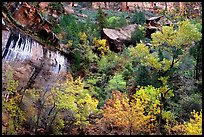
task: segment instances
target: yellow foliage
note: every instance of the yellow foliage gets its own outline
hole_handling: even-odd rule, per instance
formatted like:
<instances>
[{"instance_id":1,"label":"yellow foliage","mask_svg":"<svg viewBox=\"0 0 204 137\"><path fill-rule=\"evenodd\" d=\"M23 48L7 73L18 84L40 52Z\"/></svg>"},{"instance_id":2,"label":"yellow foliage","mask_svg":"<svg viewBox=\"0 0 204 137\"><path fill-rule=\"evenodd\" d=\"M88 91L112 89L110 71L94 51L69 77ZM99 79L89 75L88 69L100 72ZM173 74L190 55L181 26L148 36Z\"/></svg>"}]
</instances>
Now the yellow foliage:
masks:
<instances>
[{"instance_id":1,"label":"yellow foliage","mask_svg":"<svg viewBox=\"0 0 204 137\"><path fill-rule=\"evenodd\" d=\"M53 101L54 100L56 104L57 109L62 110L69 110L75 113L76 122L74 123L77 125L84 124L88 124L87 117L91 114L97 112L98 112L97 106L99 101L93 98L92 98L89 91L84 89L84 84L79 76L75 81L70 73L68 73L67 78L65 83L60 83L58 88L53 88L51 91L52 96L51 96Z\"/></svg>"},{"instance_id":2,"label":"yellow foliage","mask_svg":"<svg viewBox=\"0 0 204 137\"><path fill-rule=\"evenodd\" d=\"M152 115L145 114L145 112L146 108L149 103L149 102L145 97L139 98L134 98L134 99L130 101L126 94L124 94L118 91L114 91L112 92L113 98L108 100L104 108L104 110L103 117L101 121L103 121L107 123L111 123L112 126L115 126L122 130L123 133L126 134L130 133L130 129L131 130L131 134L149 134L155 130L155 125L151 122L155 123L155 117Z\"/></svg>"},{"instance_id":3,"label":"yellow foliage","mask_svg":"<svg viewBox=\"0 0 204 137\"><path fill-rule=\"evenodd\" d=\"M178 23L178 29L174 29L174 27L173 25L169 26L163 26L161 32L159 31L156 32L151 35L153 40L152 43L154 47L160 46L166 42L169 45L167 46L172 46L179 47L183 45L186 46L189 44L192 44L193 41L199 41L201 39L202 35L203 34L199 32L197 28L194 24L191 24L189 20L185 20Z\"/></svg>"},{"instance_id":4,"label":"yellow foliage","mask_svg":"<svg viewBox=\"0 0 204 137\"><path fill-rule=\"evenodd\" d=\"M136 56L140 57L144 57L148 55L149 55L149 51L148 47L143 44L145 43L139 43L139 45L138 43L136 47L130 47L128 48L131 55L131 56L136 57Z\"/></svg>"},{"instance_id":5,"label":"yellow foliage","mask_svg":"<svg viewBox=\"0 0 204 137\"><path fill-rule=\"evenodd\" d=\"M169 132L169 134L173 134L186 135L202 135L202 109L199 114L199 112L195 112L195 109L192 113L191 111L192 117L192 119L191 117L189 122L185 122L182 124L178 124L178 123L174 126L172 127L168 125L167 124L166 128Z\"/></svg>"},{"instance_id":6,"label":"yellow foliage","mask_svg":"<svg viewBox=\"0 0 204 137\"><path fill-rule=\"evenodd\" d=\"M66 46L71 47L73 44L73 40L68 40L68 42Z\"/></svg>"},{"instance_id":7,"label":"yellow foliage","mask_svg":"<svg viewBox=\"0 0 204 137\"><path fill-rule=\"evenodd\" d=\"M151 66L151 67L156 69L159 70L163 67L162 66L160 62L159 61L158 55L153 53L152 54L148 54L150 55L145 57L146 63L146 65Z\"/></svg>"},{"instance_id":8,"label":"yellow foliage","mask_svg":"<svg viewBox=\"0 0 204 137\"><path fill-rule=\"evenodd\" d=\"M202 135L202 109L200 113L196 112L195 113L195 109L191 114L192 114L193 118L190 118L190 122L185 123L185 134L188 135Z\"/></svg>"},{"instance_id":9,"label":"yellow foliage","mask_svg":"<svg viewBox=\"0 0 204 137\"><path fill-rule=\"evenodd\" d=\"M162 70L165 71L169 70L172 63L172 60L168 60L164 58L161 62L162 66Z\"/></svg>"},{"instance_id":10,"label":"yellow foliage","mask_svg":"<svg viewBox=\"0 0 204 137\"><path fill-rule=\"evenodd\" d=\"M144 65L146 66L150 66L155 69L159 71L160 70L165 71L169 70L172 64L172 60L169 60L165 58L164 59L160 61L159 56L158 58L158 53L156 52L150 53L148 47L142 43L138 43L136 47L132 47L128 48L129 51L131 56L134 57L138 58L138 61ZM177 64L175 63L179 60L174 61L175 65L174 65L175 67L178 66L178 62Z\"/></svg>"},{"instance_id":11,"label":"yellow foliage","mask_svg":"<svg viewBox=\"0 0 204 137\"><path fill-rule=\"evenodd\" d=\"M157 79L160 80L161 80L163 85L166 85L167 83L167 79L168 81L169 76L165 77L161 77Z\"/></svg>"},{"instance_id":12,"label":"yellow foliage","mask_svg":"<svg viewBox=\"0 0 204 137\"><path fill-rule=\"evenodd\" d=\"M80 37L80 39L83 43L84 42L87 40L87 36L85 32L81 32L79 33Z\"/></svg>"},{"instance_id":13,"label":"yellow foliage","mask_svg":"<svg viewBox=\"0 0 204 137\"><path fill-rule=\"evenodd\" d=\"M106 39L100 39L94 38L93 41L95 47L98 52L102 55L103 55L109 51L109 47L106 43Z\"/></svg>"}]
</instances>

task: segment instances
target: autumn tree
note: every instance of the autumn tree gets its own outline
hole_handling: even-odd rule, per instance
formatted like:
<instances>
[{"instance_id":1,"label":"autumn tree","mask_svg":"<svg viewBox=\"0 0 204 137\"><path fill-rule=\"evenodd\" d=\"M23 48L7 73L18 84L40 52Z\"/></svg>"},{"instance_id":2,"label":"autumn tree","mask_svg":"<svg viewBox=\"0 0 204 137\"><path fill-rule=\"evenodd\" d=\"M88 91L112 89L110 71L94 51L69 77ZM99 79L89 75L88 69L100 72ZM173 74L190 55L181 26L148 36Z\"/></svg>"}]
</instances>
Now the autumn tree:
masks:
<instances>
[{"instance_id":1,"label":"autumn tree","mask_svg":"<svg viewBox=\"0 0 204 137\"><path fill-rule=\"evenodd\" d=\"M106 103L103 108L103 117L96 123L100 124L94 126L99 127L99 131L105 128L105 132L107 132L107 134L136 135L151 134L155 133L156 129L157 122L156 121L156 114L160 112L158 108L160 104L159 101L158 94L156 94L157 89L151 86L146 88L140 87L138 87L138 91L137 94L134 94L133 98L130 102L130 100L126 93L123 93L119 91L115 90L112 91L112 97L106 101Z\"/></svg>"},{"instance_id":2,"label":"autumn tree","mask_svg":"<svg viewBox=\"0 0 204 137\"><path fill-rule=\"evenodd\" d=\"M165 99L174 95L172 91L168 85L168 79L172 76L174 68L175 68L180 64L178 64L181 58L182 58L182 54L195 42L200 40L202 35L198 30L195 25L190 22L189 20L185 20L178 23L178 28L176 29L172 26L163 26L161 31L158 31L152 34L152 45L151 49L150 49L142 43L137 45L138 46L129 48L130 52L132 56L137 58L138 62L139 62L145 66L151 67L157 74L156 76L157 82L155 83L158 88L161 88L160 93L160 101L161 105L160 108L160 112L158 120L158 129L157 134L159 134L162 132L160 131L162 124L162 112L165 108L164 103L165 105Z\"/></svg>"},{"instance_id":3,"label":"autumn tree","mask_svg":"<svg viewBox=\"0 0 204 137\"><path fill-rule=\"evenodd\" d=\"M80 78L74 80L71 74L68 74L65 82L61 81L62 82L56 82L56 86L52 87L51 90L33 89L27 89L24 94L24 97L22 101L23 107L23 112L22 114L26 113L24 122L25 126L25 130L27 130L33 134L72 134L73 128L77 128L79 133L83 131L89 123L89 118L88 120L89 115L95 114L99 112L97 108L98 102L96 99L92 98L92 93L88 90L84 89L84 84ZM18 116L22 116L19 113Z\"/></svg>"},{"instance_id":4,"label":"autumn tree","mask_svg":"<svg viewBox=\"0 0 204 137\"><path fill-rule=\"evenodd\" d=\"M22 109L21 104L21 96L23 96L19 93L17 93L18 81L14 80L13 75L12 69L9 69L7 73L3 73L4 75L3 87L2 94L2 119L4 119L2 122L4 127L2 133L6 135L13 135L20 134L20 133L22 130L23 124L25 120L25 113Z\"/></svg>"},{"instance_id":5,"label":"autumn tree","mask_svg":"<svg viewBox=\"0 0 204 137\"><path fill-rule=\"evenodd\" d=\"M191 111L191 117L189 121L188 122L184 122L182 123L176 122L176 124L172 125L167 124L165 127L167 129L168 133L168 134L179 135L202 135L202 109L200 112L196 112L195 109L192 113Z\"/></svg>"}]
</instances>

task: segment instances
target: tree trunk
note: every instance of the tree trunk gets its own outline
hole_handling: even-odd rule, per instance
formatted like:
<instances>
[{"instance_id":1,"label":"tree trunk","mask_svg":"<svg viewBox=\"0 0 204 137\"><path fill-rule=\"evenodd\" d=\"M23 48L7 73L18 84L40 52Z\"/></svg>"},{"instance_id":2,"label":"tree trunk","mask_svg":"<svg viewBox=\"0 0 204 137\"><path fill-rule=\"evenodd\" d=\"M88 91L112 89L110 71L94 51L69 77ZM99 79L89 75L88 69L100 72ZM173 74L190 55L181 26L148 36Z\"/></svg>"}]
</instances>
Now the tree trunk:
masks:
<instances>
[{"instance_id":1,"label":"tree trunk","mask_svg":"<svg viewBox=\"0 0 204 137\"><path fill-rule=\"evenodd\" d=\"M198 43L200 44L197 48L196 50L197 54L196 60L195 73L195 79L198 80L199 80L201 75L200 72L202 69L201 70L202 66L201 68L199 64L201 61L200 55L201 51L202 46L201 48L202 44Z\"/></svg>"},{"instance_id":2,"label":"tree trunk","mask_svg":"<svg viewBox=\"0 0 204 137\"><path fill-rule=\"evenodd\" d=\"M161 104L160 108L160 111L158 121L158 125L156 134L159 135L161 134L161 130L162 122L161 124L162 118L162 114L164 101L164 97L162 96L165 96L161 93L160 103L161 101L160 106Z\"/></svg>"},{"instance_id":3,"label":"tree trunk","mask_svg":"<svg viewBox=\"0 0 204 137\"><path fill-rule=\"evenodd\" d=\"M165 11L167 11L167 2L165 2Z\"/></svg>"}]
</instances>

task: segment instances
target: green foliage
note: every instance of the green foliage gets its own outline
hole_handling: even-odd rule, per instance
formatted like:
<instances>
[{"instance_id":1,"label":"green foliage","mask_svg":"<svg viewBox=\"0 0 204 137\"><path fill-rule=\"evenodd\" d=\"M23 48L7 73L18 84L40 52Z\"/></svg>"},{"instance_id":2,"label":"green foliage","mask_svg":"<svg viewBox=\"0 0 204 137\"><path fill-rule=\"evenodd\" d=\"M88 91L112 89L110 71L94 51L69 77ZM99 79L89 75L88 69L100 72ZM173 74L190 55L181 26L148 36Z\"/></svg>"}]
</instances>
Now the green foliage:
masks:
<instances>
[{"instance_id":1,"label":"green foliage","mask_svg":"<svg viewBox=\"0 0 204 137\"><path fill-rule=\"evenodd\" d=\"M58 23L57 26L56 24L53 28L52 26L52 31L56 34L63 32L62 31L62 29Z\"/></svg>"},{"instance_id":2,"label":"green foliage","mask_svg":"<svg viewBox=\"0 0 204 137\"><path fill-rule=\"evenodd\" d=\"M124 16L119 16L121 17L116 16L112 16L113 17L109 17L107 20L107 28L114 29L120 28L126 26L127 24L127 22Z\"/></svg>"},{"instance_id":3,"label":"green foliage","mask_svg":"<svg viewBox=\"0 0 204 137\"><path fill-rule=\"evenodd\" d=\"M137 72L135 79L136 81L136 85L143 86L145 86L150 85L150 81L149 70L148 71L147 67L143 66L139 66L136 72Z\"/></svg>"},{"instance_id":4,"label":"green foliage","mask_svg":"<svg viewBox=\"0 0 204 137\"><path fill-rule=\"evenodd\" d=\"M166 42L168 45L169 46L175 46L179 48L181 46L187 46L188 44L192 44L192 41L199 41L201 39L202 35L198 30L196 26L193 24L191 24L189 20L185 20L178 23L178 29L176 30L174 30L173 26L163 26L161 32L158 31L152 34L152 36L151 36L153 40L152 43L154 46L160 46Z\"/></svg>"},{"instance_id":5,"label":"green foliage","mask_svg":"<svg viewBox=\"0 0 204 137\"><path fill-rule=\"evenodd\" d=\"M87 21L85 22L78 20L77 19L74 15L67 14L67 15L62 16L59 21L59 25L55 26L53 29L54 32L56 33L60 32L62 35L62 40L61 40L64 44L68 42L68 40L72 40L73 41L72 45L74 46L72 47L77 47L77 46L80 42L80 33L86 32L85 33L87 34L92 33L94 33L89 36L92 36L92 38L98 36L97 30L93 28L96 26L92 23L91 23L89 19L85 20ZM90 37L86 37L88 38Z\"/></svg>"},{"instance_id":6,"label":"green foliage","mask_svg":"<svg viewBox=\"0 0 204 137\"><path fill-rule=\"evenodd\" d=\"M7 94L11 94L11 95L15 93L16 91L17 93L18 81L16 81L13 79L13 75L12 70L7 70L9 71L5 74L5 78L3 82L3 86L5 89L4 93L5 92Z\"/></svg>"},{"instance_id":7,"label":"green foliage","mask_svg":"<svg viewBox=\"0 0 204 137\"><path fill-rule=\"evenodd\" d=\"M52 30L62 30L63 33L66 33L64 34L63 35L62 42L65 43L68 41L66 40L73 40L75 46L78 42L79 44L79 37L78 35L80 31L79 32L79 28L77 24L76 19L73 15L68 14L63 16L62 16L59 21L59 26L56 26L55 29ZM56 33L55 31L54 33Z\"/></svg>"},{"instance_id":8,"label":"green foliage","mask_svg":"<svg viewBox=\"0 0 204 137\"><path fill-rule=\"evenodd\" d=\"M56 88L51 90L51 94L53 95L53 99L55 100L56 104L56 108L60 110L68 110L72 111L75 115L74 116L76 120L74 123L77 125L88 124L88 123L87 119L90 114L97 112L97 107L98 101L92 98L88 90L84 90L84 85L80 78L79 78L74 81L71 77L64 83L59 85L60 88Z\"/></svg>"},{"instance_id":9,"label":"green foliage","mask_svg":"<svg viewBox=\"0 0 204 137\"><path fill-rule=\"evenodd\" d=\"M122 92L123 91L125 91L126 87L126 82L121 74L115 74L112 79L109 80L108 83L106 90L112 91L113 90L118 90Z\"/></svg>"},{"instance_id":10,"label":"green foliage","mask_svg":"<svg viewBox=\"0 0 204 137\"><path fill-rule=\"evenodd\" d=\"M182 119L186 120L190 118L190 112L194 111L192 110L200 111L202 108L202 95L198 93L194 93L196 94L186 95L182 95L179 101L178 100L178 104L177 108L174 109L179 113L177 115L181 117Z\"/></svg>"},{"instance_id":11,"label":"green foliage","mask_svg":"<svg viewBox=\"0 0 204 137\"><path fill-rule=\"evenodd\" d=\"M132 41L133 45L137 45L135 44L140 43L141 40L142 42L145 38L145 32L144 27L140 26L139 25L139 29L137 28L132 32L131 37L131 43Z\"/></svg>"},{"instance_id":12,"label":"green foliage","mask_svg":"<svg viewBox=\"0 0 204 137\"><path fill-rule=\"evenodd\" d=\"M92 21L90 16L89 15L86 19L86 24L85 22L86 27L85 25L86 30L87 38L92 46L94 44L92 43L94 39L95 38L99 38L100 37L99 32L97 26L97 24L96 24Z\"/></svg>"},{"instance_id":13,"label":"green foliage","mask_svg":"<svg viewBox=\"0 0 204 137\"><path fill-rule=\"evenodd\" d=\"M111 51L110 50L107 54L107 55L102 56L100 60L98 62L98 67L99 71L103 73L104 72L106 72L106 74L110 74L107 72L111 72L111 70L115 68L116 65L118 60L119 60L119 58L117 54Z\"/></svg>"},{"instance_id":14,"label":"green foliage","mask_svg":"<svg viewBox=\"0 0 204 137\"><path fill-rule=\"evenodd\" d=\"M119 79L123 83L121 88L125 89L125 85L124 82L130 79L132 79L133 76L132 75L133 73L132 64L130 60L128 60L129 54L127 51L123 51L125 52L119 56L118 54L111 51L107 51L109 52L105 55L101 56L101 57L97 62L97 69L98 69L97 73L95 73L93 77L92 75L86 80L92 79L95 83L95 87L94 88L97 94L98 95L96 95L99 100L99 106L101 107L110 96L111 92L112 89L117 88L117 85L113 84ZM114 76L120 74L119 78L118 76L113 79ZM108 88L108 86L112 86L114 88L110 89ZM120 90L124 91L127 89L123 90L122 89ZM111 81L110 83L107 81Z\"/></svg>"},{"instance_id":15,"label":"green foliage","mask_svg":"<svg viewBox=\"0 0 204 137\"><path fill-rule=\"evenodd\" d=\"M74 58L74 63L73 67L72 67L74 72L80 69L81 65L81 55L79 50L75 50L73 58Z\"/></svg>"},{"instance_id":16,"label":"green foliage","mask_svg":"<svg viewBox=\"0 0 204 137\"><path fill-rule=\"evenodd\" d=\"M97 17L98 25L99 26L99 30L103 30L101 29L106 28L107 24L107 21L105 16L103 12L101 7L99 6Z\"/></svg>"},{"instance_id":17,"label":"green foliage","mask_svg":"<svg viewBox=\"0 0 204 137\"><path fill-rule=\"evenodd\" d=\"M131 19L131 23L136 23L142 25L145 23L145 14L141 11L135 11L134 14Z\"/></svg>"},{"instance_id":18,"label":"green foliage","mask_svg":"<svg viewBox=\"0 0 204 137\"><path fill-rule=\"evenodd\" d=\"M37 129L42 128L44 129L44 134L63 134L65 133L70 134L72 129L76 127L85 128L89 123L89 116L101 112L97 109L98 101L91 96L93 95L90 90L84 89L84 84L79 77L75 81L70 74L68 74L65 82L57 83L56 82L57 86L54 86L50 91L46 91L33 89L26 90L25 98L24 96L22 103L24 106L24 114L25 112L29 115L26 115L26 122L28 126L35 128L35 132L37 133ZM16 114L16 116L20 117L20 114ZM12 104L15 109L17 107Z\"/></svg>"},{"instance_id":19,"label":"green foliage","mask_svg":"<svg viewBox=\"0 0 204 137\"><path fill-rule=\"evenodd\" d=\"M176 118L175 114L174 114L170 111L163 111L162 114L162 119L166 121L166 123L173 122L177 121L176 120Z\"/></svg>"},{"instance_id":20,"label":"green foliage","mask_svg":"<svg viewBox=\"0 0 204 137\"><path fill-rule=\"evenodd\" d=\"M13 74L11 70L9 70L5 75L5 79L6 83L3 83L3 86L5 89L4 93L2 93L2 111L5 116L6 118L7 116L7 121L3 121L7 123L6 127L6 131L3 131L4 134L8 135L12 135L19 134L20 131L25 120L25 112L21 109L20 104L21 95L17 94L16 96L15 93L17 92L18 82L13 79Z\"/></svg>"},{"instance_id":21,"label":"green foliage","mask_svg":"<svg viewBox=\"0 0 204 137\"><path fill-rule=\"evenodd\" d=\"M21 109L19 105L20 105L20 100L21 96L19 95L14 97L9 99L9 100L2 103L3 112L7 115L8 119L8 121L6 121L8 124L6 128L7 128L8 132L4 134L10 135L14 135L19 134L20 130L21 130L25 120L25 112ZM4 130L3 132L5 132Z\"/></svg>"},{"instance_id":22,"label":"green foliage","mask_svg":"<svg viewBox=\"0 0 204 137\"><path fill-rule=\"evenodd\" d=\"M181 75L179 76L183 76L189 78L194 77L194 67L195 69L196 62L192 56L190 56L188 52L183 56L182 60L181 58L181 63L179 65L179 69L178 73Z\"/></svg>"},{"instance_id":23,"label":"green foliage","mask_svg":"<svg viewBox=\"0 0 204 137\"><path fill-rule=\"evenodd\" d=\"M168 134L183 135L202 135L202 109L200 112L193 110L191 113L191 117L189 122L184 122L183 124L179 123L175 123L177 124L173 126L166 125L166 129L168 130Z\"/></svg>"},{"instance_id":24,"label":"green foliage","mask_svg":"<svg viewBox=\"0 0 204 137\"><path fill-rule=\"evenodd\" d=\"M80 69L86 69L89 67L89 63L94 62L97 58L97 57L93 51L93 50L92 46L96 43L94 43L94 39L99 37L99 33L97 28L95 24L89 20L91 18L87 18L85 22L77 19L74 15L68 15L70 14L63 16L62 16L59 22L59 25L54 28L55 32L59 32L58 36L61 37L61 42L65 44L64 48L63 46L62 48L66 51L71 54L73 63L72 70L74 73ZM101 45L100 43L98 47L100 51L105 52L104 49L105 45L99 46ZM101 46L103 49L100 49ZM106 47L105 50L107 49Z\"/></svg>"},{"instance_id":25,"label":"green foliage","mask_svg":"<svg viewBox=\"0 0 204 137\"><path fill-rule=\"evenodd\" d=\"M176 26L163 26L160 31L155 32L152 36L152 46L146 46L144 27L140 27L132 33L132 43L135 45L124 48L123 52L117 53L110 51L106 40L99 38L100 30L105 27L112 28L122 27L127 24L126 17L133 13L127 13L110 11L106 11L107 15L106 17L100 7L96 16L97 11L82 10L78 11L82 14L87 12L89 16L85 19L72 15L67 15L59 17L59 24L52 28L63 44L61 48L69 53L70 57L71 68L74 78L68 72L64 81L57 82L53 84L51 90L33 89L27 89L25 93L17 92L18 82L14 80L11 72L3 74L2 103L2 116L3 134L19 134L26 130L32 134L39 134L39 129L44 129L40 134L50 134L65 135L82 133L89 134L87 130L91 131L95 134L135 134L139 135L150 134L157 134L156 130L160 129L161 134L202 134L202 97L201 92L202 80L201 76L202 72L202 23L200 19L186 20L182 17ZM145 20L144 13L136 11L131 18L131 23L144 24ZM57 2L49 5L54 9L60 8L60 3ZM95 17L99 24L94 24ZM83 78L78 77L81 74Z\"/></svg>"}]
</instances>

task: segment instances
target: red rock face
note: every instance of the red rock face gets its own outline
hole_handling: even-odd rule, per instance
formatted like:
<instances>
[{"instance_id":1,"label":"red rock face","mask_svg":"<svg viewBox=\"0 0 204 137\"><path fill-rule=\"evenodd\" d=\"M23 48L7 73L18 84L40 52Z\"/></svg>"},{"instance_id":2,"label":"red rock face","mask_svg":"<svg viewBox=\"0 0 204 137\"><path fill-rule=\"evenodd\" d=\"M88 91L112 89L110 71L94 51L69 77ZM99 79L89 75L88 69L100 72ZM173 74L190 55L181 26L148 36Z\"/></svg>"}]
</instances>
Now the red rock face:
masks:
<instances>
[{"instance_id":1,"label":"red rock face","mask_svg":"<svg viewBox=\"0 0 204 137\"><path fill-rule=\"evenodd\" d=\"M33 28L31 27L37 26L42 22L44 21L42 19L35 8L28 4L24 2L20 8L15 12L13 16L15 20L19 22L22 25L26 26L31 29ZM35 29L37 29L36 27Z\"/></svg>"},{"instance_id":2,"label":"red rock face","mask_svg":"<svg viewBox=\"0 0 204 137\"><path fill-rule=\"evenodd\" d=\"M53 34L51 29L52 25L47 21L41 17L41 16L38 12L33 6L28 4L29 3L24 2L23 3L19 9L15 12L13 16L16 21L20 24L26 27L32 31L35 32L39 33L44 38L48 40L49 40L53 41L54 45L58 44L58 40ZM45 6L49 4L50 3L45 3L47 4L41 4L41 6L47 7Z\"/></svg>"},{"instance_id":3,"label":"red rock face","mask_svg":"<svg viewBox=\"0 0 204 137\"><path fill-rule=\"evenodd\" d=\"M42 12L46 10L46 6L47 8L50 2L41 2L40 1L39 6Z\"/></svg>"}]
</instances>

